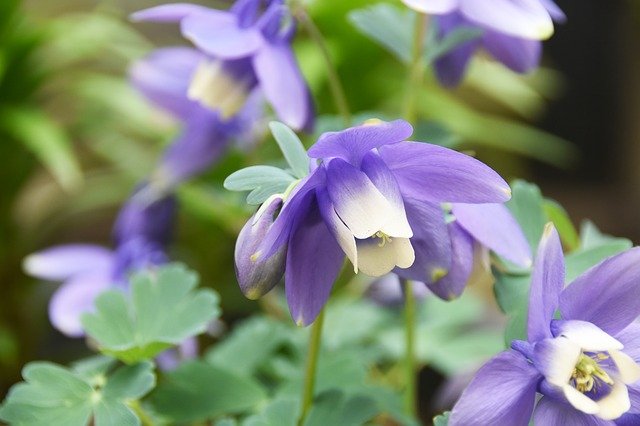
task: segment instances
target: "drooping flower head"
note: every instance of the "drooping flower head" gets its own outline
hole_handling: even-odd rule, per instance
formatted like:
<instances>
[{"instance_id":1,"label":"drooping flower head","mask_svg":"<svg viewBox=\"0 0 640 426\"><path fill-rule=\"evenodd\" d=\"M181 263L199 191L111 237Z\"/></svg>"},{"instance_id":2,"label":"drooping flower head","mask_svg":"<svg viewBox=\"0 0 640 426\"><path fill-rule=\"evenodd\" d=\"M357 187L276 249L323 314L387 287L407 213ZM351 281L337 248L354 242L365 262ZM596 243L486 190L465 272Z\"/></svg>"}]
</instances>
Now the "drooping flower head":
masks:
<instances>
[{"instance_id":1,"label":"drooping flower head","mask_svg":"<svg viewBox=\"0 0 640 426\"><path fill-rule=\"evenodd\" d=\"M496 172L472 157L441 147L424 143L404 141L412 134L413 129L407 122L399 120L388 123L375 120L343 131L324 133L307 153L313 160L310 174L299 183L287 197L279 214L266 233L256 252L255 261L262 262L274 255L286 244L285 290L292 315L297 323L307 325L313 321L326 301L346 255L356 270L372 276L383 276L396 268L402 270L414 268L425 276L431 276L434 269L448 269L451 259L449 238L441 207L442 202L481 203L500 203L510 198L510 188Z\"/></svg>"},{"instance_id":2,"label":"drooping flower head","mask_svg":"<svg viewBox=\"0 0 640 426\"><path fill-rule=\"evenodd\" d=\"M110 250L102 246L87 244L71 244L52 247L29 255L24 261L24 271L32 276L49 281L63 281L62 285L54 294L49 305L49 315L52 325L65 334L76 338L84 334L80 321L81 315L92 310L95 298L101 293L111 288L127 289L128 285L128 274L167 262L165 248L171 238L176 206L173 196L166 197L149 204L134 195L121 210L117 219L113 235L115 250ZM137 189L136 195L140 193L144 188Z\"/></svg>"},{"instance_id":3,"label":"drooping flower head","mask_svg":"<svg viewBox=\"0 0 640 426\"><path fill-rule=\"evenodd\" d=\"M540 244L533 271L530 294L527 333L527 341L514 341L509 350L499 354L482 367L453 409L450 420L451 425L476 425L493 424L528 425L533 415L535 425L623 425L638 424L640 417L640 328L634 321L640 314L640 248L635 248L607 259L582 274L565 288L564 261L560 239L553 225L548 225Z\"/></svg>"},{"instance_id":4,"label":"drooping flower head","mask_svg":"<svg viewBox=\"0 0 640 426\"><path fill-rule=\"evenodd\" d=\"M130 72L133 85L152 102L184 123L182 133L167 150L158 168L152 176L153 189L166 190L210 167L226 150L232 141L249 139L262 114L263 96L268 100L281 120L296 129L309 128L313 121L313 111L309 91L299 70L291 49L291 40L296 28L283 1L238 0L228 12L189 4L170 4L156 7L135 13L132 18L139 21L178 22L184 36L192 41L197 48L177 47L158 49L134 64Z\"/></svg>"},{"instance_id":5,"label":"drooping flower head","mask_svg":"<svg viewBox=\"0 0 640 426\"><path fill-rule=\"evenodd\" d=\"M439 81L446 86L455 86L462 80L469 61L477 50L483 49L508 68L519 73L527 73L536 68L540 61L542 47L540 40L550 37L553 32L553 21L562 22L567 18L552 0L500 0L493 2L481 2L473 0L403 0L409 7L434 16L434 24L437 28L437 39L442 40L456 31L465 28L479 30L481 35L477 38L463 43L437 59L435 63L435 71Z\"/></svg>"}]
</instances>

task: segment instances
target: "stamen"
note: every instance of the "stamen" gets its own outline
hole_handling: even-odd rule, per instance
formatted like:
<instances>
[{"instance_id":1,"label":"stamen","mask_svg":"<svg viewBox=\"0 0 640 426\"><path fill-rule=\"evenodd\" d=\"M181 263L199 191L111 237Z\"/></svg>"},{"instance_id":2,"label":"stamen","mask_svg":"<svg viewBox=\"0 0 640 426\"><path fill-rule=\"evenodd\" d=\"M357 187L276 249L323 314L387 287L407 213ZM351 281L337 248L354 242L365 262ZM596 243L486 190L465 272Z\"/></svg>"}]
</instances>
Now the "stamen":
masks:
<instances>
[{"instance_id":1,"label":"stamen","mask_svg":"<svg viewBox=\"0 0 640 426\"><path fill-rule=\"evenodd\" d=\"M198 67L194 74L187 94L189 99L200 102L204 106L212 110L219 111L224 119L231 117L242 108L248 95L246 84L240 81L237 81L224 70L221 62L217 61L203 61Z\"/></svg>"},{"instance_id":2,"label":"stamen","mask_svg":"<svg viewBox=\"0 0 640 426\"><path fill-rule=\"evenodd\" d=\"M587 393L597 387L598 381L594 380L597 378L602 382L609 385L613 385L614 383L608 373L602 369L598 363L598 360L605 360L609 358L608 354L599 353L594 356L597 360L582 353L574 369L571 377L577 390L582 393Z\"/></svg>"},{"instance_id":3,"label":"stamen","mask_svg":"<svg viewBox=\"0 0 640 426\"><path fill-rule=\"evenodd\" d=\"M392 242L392 238L386 234L381 231L379 231L374 234L374 237L380 238L382 240L378 243L378 247L385 247L383 246L387 243L391 243Z\"/></svg>"}]
</instances>

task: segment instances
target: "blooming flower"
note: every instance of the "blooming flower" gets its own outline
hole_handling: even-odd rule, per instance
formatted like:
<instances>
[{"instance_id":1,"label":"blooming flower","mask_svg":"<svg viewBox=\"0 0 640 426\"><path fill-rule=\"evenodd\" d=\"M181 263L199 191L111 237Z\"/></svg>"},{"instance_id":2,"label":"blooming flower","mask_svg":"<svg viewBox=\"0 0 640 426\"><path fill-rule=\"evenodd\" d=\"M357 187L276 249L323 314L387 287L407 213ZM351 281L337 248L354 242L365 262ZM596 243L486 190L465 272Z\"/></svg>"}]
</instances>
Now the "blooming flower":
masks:
<instances>
[{"instance_id":1,"label":"blooming flower","mask_svg":"<svg viewBox=\"0 0 640 426\"><path fill-rule=\"evenodd\" d=\"M502 204L466 204L456 203L451 206L450 216L447 225L450 242L451 261L448 270L431 269L431 276L425 276L419 265L405 270L397 269L396 273L405 278L417 280L425 282L431 291L443 299L451 299L460 296L466 285L476 276L489 269L489 251L493 251L500 256L518 266L525 268L530 267L532 262L530 247L519 225L506 207Z\"/></svg>"},{"instance_id":2,"label":"blooming flower","mask_svg":"<svg viewBox=\"0 0 640 426\"><path fill-rule=\"evenodd\" d=\"M128 273L164 263L168 260L163 250L170 238L175 211L175 200L171 196L147 205L134 195L122 209L116 221L113 238L116 247L113 251L97 245L85 244L71 244L52 247L29 255L24 261L24 269L28 274L41 279L52 281L62 281L63 285L54 294L49 305L49 315L52 325L68 336L78 337L84 334L80 321L81 315L92 310L95 298L101 293L112 288L126 289L128 285L127 277Z\"/></svg>"},{"instance_id":3,"label":"blooming flower","mask_svg":"<svg viewBox=\"0 0 640 426\"><path fill-rule=\"evenodd\" d=\"M489 3L476 0L402 0L407 6L423 13L434 15L445 15L453 13L459 14L464 20L480 27L492 30L510 36L534 40L548 39L554 32L553 19L562 19L564 16L562 12L552 0L494 0Z\"/></svg>"},{"instance_id":4,"label":"blooming flower","mask_svg":"<svg viewBox=\"0 0 640 426\"><path fill-rule=\"evenodd\" d=\"M450 252L438 248L442 243L447 244L448 236L440 204L445 201L468 203L499 203L510 198L510 189L504 180L490 168L472 157L441 147L419 142L405 142L414 129L406 122L399 120L387 123L376 120L339 132L324 133L307 153L314 161L311 173L298 184L287 198L278 216L265 235L257 251L256 260L268 259L288 243L285 276L285 290L292 315L297 323L306 325L313 321L328 298L332 285L340 270L345 254L353 264L354 270L373 276L383 276L395 268L406 269L415 264L426 265L429 258L429 268L447 268L451 260Z\"/></svg>"},{"instance_id":5,"label":"blooming flower","mask_svg":"<svg viewBox=\"0 0 640 426\"><path fill-rule=\"evenodd\" d=\"M640 314L640 248L635 248L607 259L585 272L565 288L564 262L561 244L556 229L548 224L539 247L532 275L527 329L528 341L512 341L511 349L499 354L482 367L455 406L450 417L450 425L484 425L495 424L528 425L532 415L535 425L614 425L637 424L640 419L640 365L640 328L634 321Z\"/></svg>"}]
</instances>

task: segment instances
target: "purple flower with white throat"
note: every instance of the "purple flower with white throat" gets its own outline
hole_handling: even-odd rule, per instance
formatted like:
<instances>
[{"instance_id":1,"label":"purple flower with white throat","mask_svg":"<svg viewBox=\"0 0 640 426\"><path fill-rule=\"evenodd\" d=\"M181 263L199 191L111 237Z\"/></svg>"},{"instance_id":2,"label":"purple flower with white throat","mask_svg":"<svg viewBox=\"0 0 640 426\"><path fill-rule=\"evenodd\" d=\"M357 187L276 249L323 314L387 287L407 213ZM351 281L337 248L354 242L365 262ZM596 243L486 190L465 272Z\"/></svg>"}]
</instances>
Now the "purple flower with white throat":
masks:
<instances>
[{"instance_id":1,"label":"purple flower with white throat","mask_svg":"<svg viewBox=\"0 0 640 426\"><path fill-rule=\"evenodd\" d=\"M488 2L477 0L402 0L407 6L422 13L441 16L455 13L460 15L464 20L477 26L515 37L534 40L541 40L549 38L554 32L553 20L560 20L564 18L564 14L552 0L495 0Z\"/></svg>"},{"instance_id":2,"label":"purple flower with white throat","mask_svg":"<svg viewBox=\"0 0 640 426\"><path fill-rule=\"evenodd\" d=\"M493 424L528 425L532 416L536 425L618 425L637 424L640 419L640 326L633 322L640 314L640 248L635 248L607 259L582 274L565 288L564 258L559 237L554 227L550 223L545 230L534 265L530 293L527 333L528 341L512 341L511 349L496 356L481 368L452 411L449 425L484 425Z\"/></svg>"},{"instance_id":3,"label":"purple flower with white throat","mask_svg":"<svg viewBox=\"0 0 640 426\"><path fill-rule=\"evenodd\" d=\"M510 187L496 172L472 157L441 147L424 143L404 141L412 134L413 128L405 121L382 122L378 120L371 120L364 125L322 135L307 153L313 160L311 173L299 182L285 200L283 207L256 251L258 260L268 259L286 245L285 289L291 313L296 323L306 325L312 323L326 302L346 254L356 270L372 276L383 276L396 268L404 269L429 261L432 268L447 267L451 263L450 251L440 249L440 244L448 244L448 236L440 204L446 201L465 203L499 203L510 199Z\"/></svg>"},{"instance_id":4,"label":"purple flower with white throat","mask_svg":"<svg viewBox=\"0 0 640 426\"><path fill-rule=\"evenodd\" d=\"M457 10L448 14L435 17L435 24L437 28L436 39L442 40L459 30L463 28L478 30L481 35L477 38L465 42L454 48L437 59L434 64L435 73L439 81L446 86L454 86L460 83L472 57L478 50L483 49L498 61L513 71L522 74L530 72L537 68L540 62L542 51L542 45L541 41L512 35L493 28L484 24L471 21L462 13ZM564 15L553 3L549 2L559 12L552 17L561 22L565 20Z\"/></svg>"},{"instance_id":5,"label":"purple flower with white throat","mask_svg":"<svg viewBox=\"0 0 640 426\"><path fill-rule=\"evenodd\" d=\"M429 263L416 265L406 270L394 270L402 277L424 282L433 293L446 300L452 299L461 295L466 285L490 274L490 251L522 268L530 268L532 261L530 248L521 228L506 206L502 204L465 204L457 203L447 206L447 229L450 241L450 253L451 259L448 269L429 268Z\"/></svg>"},{"instance_id":6,"label":"purple flower with white throat","mask_svg":"<svg viewBox=\"0 0 640 426\"><path fill-rule=\"evenodd\" d=\"M186 91L188 98L211 110L217 111L224 120L235 115L242 107L252 91L259 87L281 120L291 127L298 129L308 128L312 124L313 116L310 95L291 49L291 41L295 32L295 25L288 9L282 0L237 0L228 12L185 3L161 5L135 13L131 18L137 21L178 22L183 36L191 41L204 54L191 74Z\"/></svg>"},{"instance_id":7,"label":"purple flower with white throat","mask_svg":"<svg viewBox=\"0 0 640 426\"><path fill-rule=\"evenodd\" d=\"M48 281L59 281L63 283L54 294L49 304L49 315L51 323L64 334L73 337L85 335L80 321L81 315L92 310L94 301L97 296L108 289L126 289L128 285L128 274L132 272L147 269L164 263L168 260L164 250L170 239L175 213L175 200L171 196L147 204L134 195L121 210L115 225L113 238L116 247L113 251L101 246L88 244L71 244L52 247L32 254L25 258L23 265L25 272L30 275ZM141 188L135 193L140 194Z\"/></svg>"}]
</instances>

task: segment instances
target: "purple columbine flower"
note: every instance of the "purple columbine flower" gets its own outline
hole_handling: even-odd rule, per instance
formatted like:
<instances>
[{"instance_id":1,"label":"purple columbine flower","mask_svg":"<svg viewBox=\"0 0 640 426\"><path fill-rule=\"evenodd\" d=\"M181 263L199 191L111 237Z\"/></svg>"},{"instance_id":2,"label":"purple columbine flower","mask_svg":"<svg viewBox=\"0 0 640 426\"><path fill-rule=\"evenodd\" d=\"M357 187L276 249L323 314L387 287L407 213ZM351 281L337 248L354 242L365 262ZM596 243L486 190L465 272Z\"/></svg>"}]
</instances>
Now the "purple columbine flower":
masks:
<instances>
[{"instance_id":1,"label":"purple columbine flower","mask_svg":"<svg viewBox=\"0 0 640 426\"><path fill-rule=\"evenodd\" d=\"M635 248L607 259L585 272L565 288L565 267L560 239L553 225L548 224L538 250L531 281L527 332L529 340L512 342L511 349L499 354L482 367L453 409L449 422L452 426L508 424L527 426L532 416L536 425L624 425L639 424L640 418L640 326L633 321L640 315L640 248Z\"/></svg>"},{"instance_id":2,"label":"purple columbine flower","mask_svg":"<svg viewBox=\"0 0 640 426\"><path fill-rule=\"evenodd\" d=\"M530 247L519 225L508 209L502 204L466 204L456 203L449 207L447 229L450 240L451 260L448 269L431 268L431 276L425 276L420 264L405 270L395 270L396 273L405 278L423 281L433 293L446 300L457 298L463 291L466 285L476 277L489 272L489 252L491 251L522 268L529 268L532 263Z\"/></svg>"},{"instance_id":3,"label":"purple columbine flower","mask_svg":"<svg viewBox=\"0 0 640 426\"><path fill-rule=\"evenodd\" d=\"M366 291L365 295L375 303L381 306L392 308L397 308L403 305L405 300L404 291L399 278L396 274L390 273L372 281ZM431 292L421 283L415 283L412 287L413 294L417 301L423 301Z\"/></svg>"},{"instance_id":4,"label":"purple columbine flower","mask_svg":"<svg viewBox=\"0 0 640 426\"><path fill-rule=\"evenodd\" d=\"M282 0L237 0L228 12L190 4L168 4L137 12L131 16L135 21L179 22L182 34L193 43L203 54L195 70L189 74L189 82L186 92L188 98L220 114L222 119L228 119L239 111L253 90L259 87L281 120L291 127L298 129L308 128L312 124L313 116L310 94L291 49L291 41L295 32L295 25L288 9Z\"/></svg>"},{"instance_id":5,"label":"purple columbine flower","mask_svg":"<svg viewBox=\"0 0 640 426\"><path fill-rule=\"evenodd\" d=\"M129 273L162 264L168 261L164 249L170 238L175 212L175 200L170 196L147 205L134 195L120 212L114 228L114 242L117 247L113 251L97 245L83 244L71 244L52 247L29 255L24 261L24 269L27 274L47 281L63 281L62 285L54 294L49 304L49 315L51 323L60 331L68 336L77 337L84 335L80 320L82 314L92 310L95 298L104 291L115 288L126 289L128 285L127 277Z\"/></svg>"},{"instance_id":6,"label":"purple columbine flower","mask_svg":"<svg viewBox=\"0 0 640 426\"><path fill-rule=\"evenodd\" d=\"M549 38L554 32L553 20L559 20L564 19L564 14L552 0L493 0L489 2L474 0L402 0L407 6L420 12L432 15L445 15L453 13L457 13L467 22L474 24L479 27L498 32L502 34L525 39L540 40Z\"/></svg>"},{"instance_id":7,"label":"purple columbine flower","mask_svg":"<svg viewBox=\"0 0 640 426\"><path fill-rule=\"evenodd\" d=\"M414 132L410 124L402 120L386 123L376 120L339 132L324 133L307 153L314 161L311 173L299 183L287 197L281 211L259 246L257 260L268 259L288 243L285 276L285 289L291 313L296 323L306 325L312 323L326 301L346 255L356 270L372 276L383 276L395 268L406 269L415 264L425 265L424 274L429 277L432 268L448 267L451 261L451 252L438 247L448 245L448 235L440 204L447 201L465 203L499 203L510 199L510 187L496 172L472 157L441 147L424 143L404 141Z\"/></svg>"}]
</instances>

